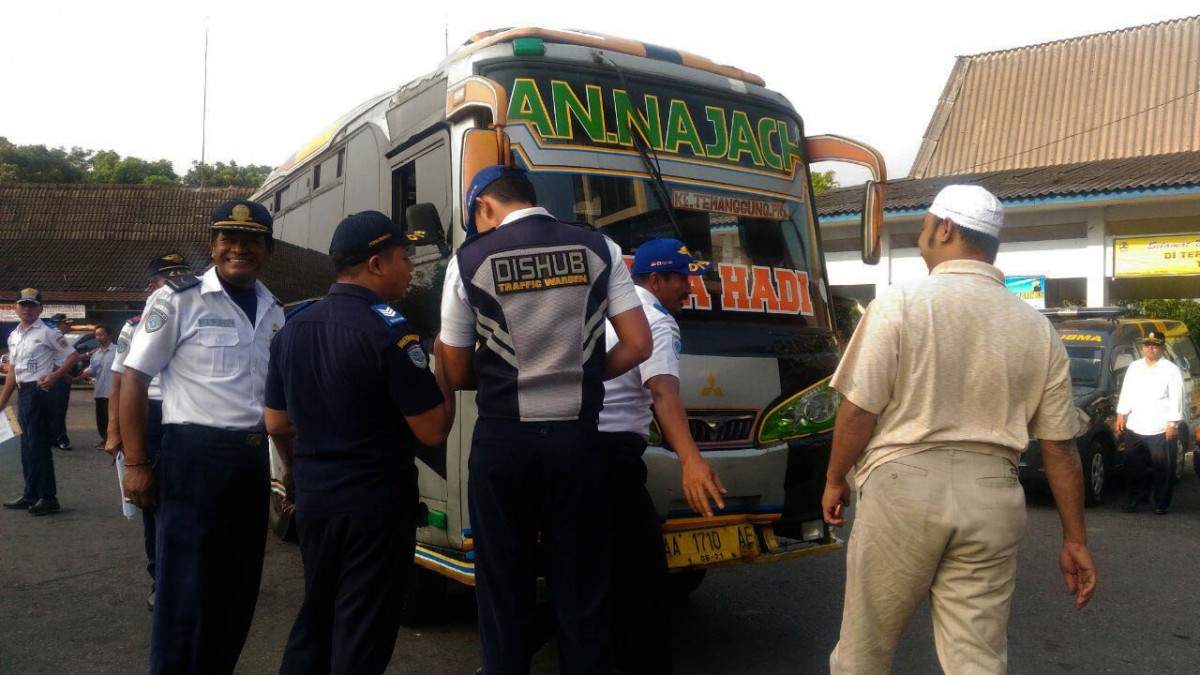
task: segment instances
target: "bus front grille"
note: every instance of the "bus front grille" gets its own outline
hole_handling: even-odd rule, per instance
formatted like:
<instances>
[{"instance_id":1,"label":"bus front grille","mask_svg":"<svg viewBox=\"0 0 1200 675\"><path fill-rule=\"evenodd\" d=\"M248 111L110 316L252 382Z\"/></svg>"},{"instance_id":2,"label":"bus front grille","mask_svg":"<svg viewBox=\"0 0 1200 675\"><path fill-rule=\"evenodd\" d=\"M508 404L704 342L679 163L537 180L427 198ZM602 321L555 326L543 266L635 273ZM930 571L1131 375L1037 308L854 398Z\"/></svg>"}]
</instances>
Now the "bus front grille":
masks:
<instances>
[{"instance_id":1,"label":"bus front grille","mask_svg":"<svg viewBox=\"0 0 1200 675\"><path fill-rule=\"evenodd\" d=\"M689 411L688 418L689 430L696 444L727 443L747 440L751 438L758 411L737 410L739 411Z\"/></svg>"}]
</instances>

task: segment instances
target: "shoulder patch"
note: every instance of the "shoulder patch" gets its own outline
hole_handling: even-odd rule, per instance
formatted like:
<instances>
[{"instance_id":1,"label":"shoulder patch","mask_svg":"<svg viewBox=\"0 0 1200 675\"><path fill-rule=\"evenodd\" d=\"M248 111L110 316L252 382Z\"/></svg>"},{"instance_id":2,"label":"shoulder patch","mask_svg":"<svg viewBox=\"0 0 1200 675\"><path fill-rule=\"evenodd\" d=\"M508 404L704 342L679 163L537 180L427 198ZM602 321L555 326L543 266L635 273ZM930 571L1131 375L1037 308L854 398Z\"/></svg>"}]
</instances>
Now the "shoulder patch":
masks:
<instances>
[{"instance_id":1,"label":"shoulder patch","mask_svg":"<svg viewBox=\"0 0 1200 675\"><path fill-rule=\"evenodd\" d=\"M155 305L146 316L144 327L145 332L152 333L161 329L168 322L168 314Z\"/></svg>"},{"instance_id":2,"label":"shoulder patch","mask_svg":"<svg viewBox=\"0 0 1200 675\"><path fill-rule=\"evenodd\" d=\"M389 327L393 327L407 321L403 314L391 307L385 303L381 303L371 306L371 310L381 317Z\"/></svg>"},{"instance_id":3,"label":"shoulder patch","mask_svg":"<svg viewBox=\"0 0 1200 675\"><path fill-rule=\"evenodd\" d=\"M122 354L127 351L129 344L128 340L118 340L116 345L116 349L118 354Z\"/></svg>"},{"instance_id":4,"label":"shoulder patch","mask_svg":"<svg viewBox=\"0 0 1200 675\"><path fill-rule=\"evenodd\" d=\"M418 340L409 345L405 348L408 355L414 366L422 370L428 368L428 360L426 355Z\"/></svg>"},{"instance_id":5,"label":"shoulder patch","mask_svg":"<svg viewBox=\"0 0 1200 675\"><path fill-rule=\"evenodd\" d=\"M179 274L181 275L169 277L164 284L176 292L180 292L189 288L195 287L201 285L201 279L191 274Z\"/></svg>"}]
</instances>

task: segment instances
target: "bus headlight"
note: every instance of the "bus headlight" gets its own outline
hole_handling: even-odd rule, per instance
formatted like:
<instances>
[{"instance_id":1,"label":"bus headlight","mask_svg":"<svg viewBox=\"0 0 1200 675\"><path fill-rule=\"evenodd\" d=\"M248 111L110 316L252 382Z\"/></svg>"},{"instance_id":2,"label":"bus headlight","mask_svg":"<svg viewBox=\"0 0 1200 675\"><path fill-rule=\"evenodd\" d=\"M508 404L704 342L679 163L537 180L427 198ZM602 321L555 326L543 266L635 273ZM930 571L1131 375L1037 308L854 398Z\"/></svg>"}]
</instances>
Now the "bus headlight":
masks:
<instances>
[{"instance_id":1,"label":"bus headlight","mask_svg":"<svg viewBox=\"0 0 1200 675\"><path fill-rule=\"evenodd\" d=\"M773 442L801 437L830 430L833 426L841 399L840 394L829 386L829 377L787 400L766 415L759 431L759 443Z\"/></svg>"}]
</instances>

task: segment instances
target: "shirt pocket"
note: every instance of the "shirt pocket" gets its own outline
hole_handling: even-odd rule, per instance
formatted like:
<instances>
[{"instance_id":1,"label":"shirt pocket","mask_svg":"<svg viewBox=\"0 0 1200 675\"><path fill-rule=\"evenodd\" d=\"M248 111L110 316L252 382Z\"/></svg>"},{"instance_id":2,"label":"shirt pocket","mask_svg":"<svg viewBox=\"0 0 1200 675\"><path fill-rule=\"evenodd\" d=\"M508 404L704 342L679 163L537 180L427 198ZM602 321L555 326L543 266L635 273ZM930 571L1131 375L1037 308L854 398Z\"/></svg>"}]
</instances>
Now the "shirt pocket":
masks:
<instances>
[{"instance_id":1,"label":"shirt pocket","mask_svg":"<svg viewBox=\"0 0 1200 675\"><path fill-rule=\"evenodd\" d=\"M201 347L198 366L214 376L226 376L235 375L242 370L238 352L240 339L237 329L211 328L200 328L197 332L197 343Z\"/></svg>"}]
</instances>

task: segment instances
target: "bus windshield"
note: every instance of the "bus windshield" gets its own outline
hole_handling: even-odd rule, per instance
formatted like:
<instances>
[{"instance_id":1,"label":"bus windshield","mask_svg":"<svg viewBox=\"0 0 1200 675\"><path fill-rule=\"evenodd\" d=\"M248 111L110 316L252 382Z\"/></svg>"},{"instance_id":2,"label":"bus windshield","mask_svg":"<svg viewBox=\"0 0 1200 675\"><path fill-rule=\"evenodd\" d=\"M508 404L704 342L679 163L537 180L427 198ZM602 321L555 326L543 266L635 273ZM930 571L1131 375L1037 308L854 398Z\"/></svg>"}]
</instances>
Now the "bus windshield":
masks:
<instances>
[{"instance_id":1,"label":"bus windshield","mask_svg":"<svg viewBox=\"0 0 1200 675\"><path fill-rule=\"evenodd\" d=\"M698 189L668 182L667 187L678 231L646 179L573 174L534 173L530 174L542 205L559 219L589 223L617 242L628 257L643 243L654 238L669 237L682 240L694 257L714 263L708 275L693 280L691 300L680 320L699 322L711 321L825 326L826 311L816 285L820 283L820 262L805 204L798 200L772 199L733 190Z\"/></svg>"}]
</instances>

